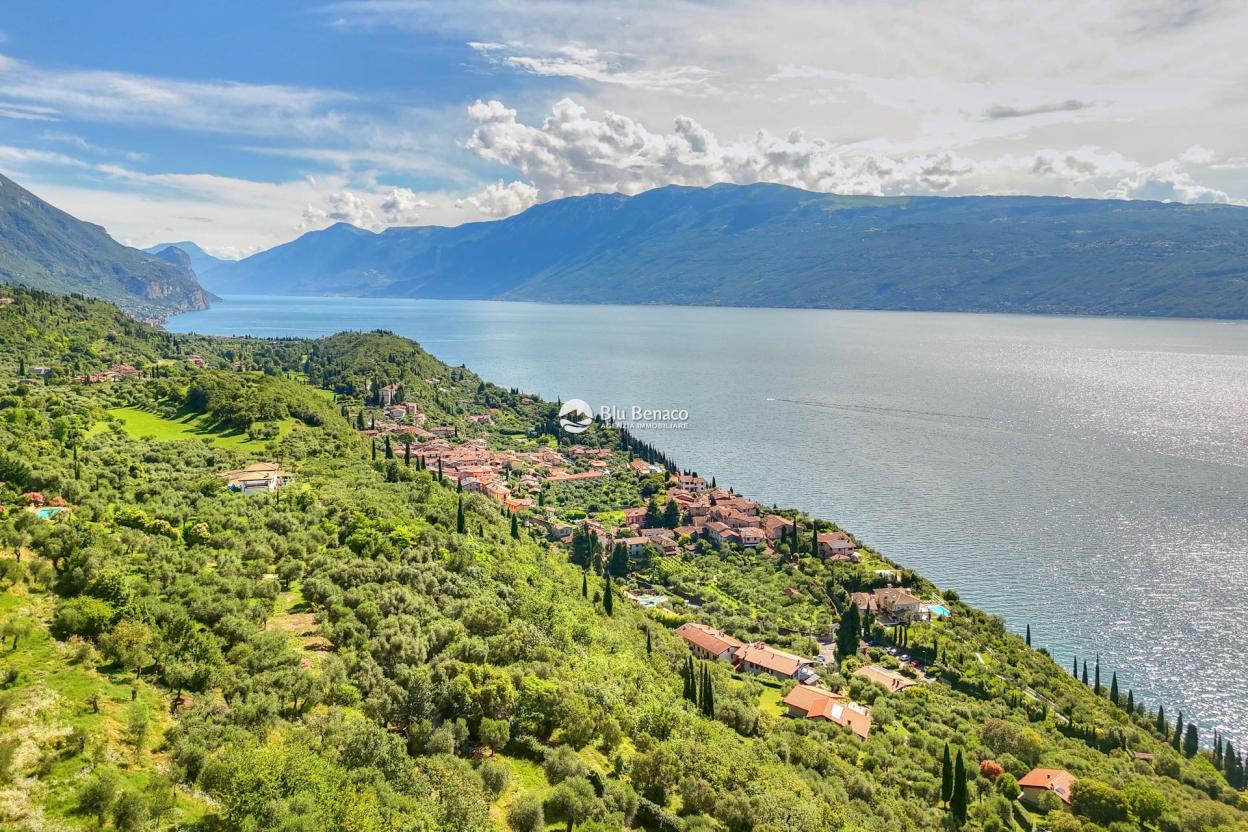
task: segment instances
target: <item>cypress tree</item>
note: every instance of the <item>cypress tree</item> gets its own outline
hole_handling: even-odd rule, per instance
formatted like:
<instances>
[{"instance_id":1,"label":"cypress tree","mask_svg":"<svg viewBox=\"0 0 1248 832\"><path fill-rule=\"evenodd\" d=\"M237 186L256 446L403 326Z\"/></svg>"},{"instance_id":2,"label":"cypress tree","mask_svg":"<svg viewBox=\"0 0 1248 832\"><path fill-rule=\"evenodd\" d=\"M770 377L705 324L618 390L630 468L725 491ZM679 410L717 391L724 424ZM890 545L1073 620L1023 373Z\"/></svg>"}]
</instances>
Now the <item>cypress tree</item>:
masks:
<instances>
[{"instance_id":1,"label":"cypress tree","mask_svg":"<svg viewBox=\"0 0 1248 832\"><path fill-rule=\"evenodd\" d=\"M1180 710L1175 726L1174 733L1171 739L1171 745L1174 750L1179 750L1181 744L1183 729L1183 712Z\"/></svg>"},{"instance_id":2,"label":"cypress tree","mask_svg":"<svg viewBox=\"0 0 1248 832\"><path fill-rule=\"evenodd\" d=\"M411 462L411 445L410 441L405 441L404 446L404 462L405 466L410 466Z\"/></svg>"},{"instance_id":3,"label":"cypress tree","mask_svg":"<svg viewBox=\"0 0 1248 832\"><path fill-rule=\"evenodd\" d=\"M1132 690L1128 690L1126 709L1129 715L1134 716L1135 712L1135 704Z\"/></svg>"},{"instance_id":4,"label":"cypress tree","mask_svg":"<svg viewBox=\"0 0 1248 832\"><path fill-rule=\"evenodd\" d=\"M437 479L439 483L445 482L444 481L443 467L441 458L439 458L437 462Z\"/></svg>"},{"instance_id":5,"label":"cypress tree","mask_svg":"<svg viewBox=\"0 0 1248 832\"><path fill-rule=\"evenodd\" d=\"M950 811L959 826L966 821L968 805L968 791L966 773L963 752L959 749L954 769L954 780L952 794L950 802Z\"/></svg>"},{"instance_id":6,"label":"cypress tree","mask_svg":"<svg viewBox=\"0 0 1248 832\"><path fill-rule=\"evenodd\" d=\"M462 495L458 498L457 507L457 517L456 524L457 532L461 534L465 533L466 529L465 524L465 517L463 509L463 501Z\"/></svg>"},{"instance_id":7,"label":"cypress tree","mask_svg":"<svg viewBox=\"0 0 1248 832\"><path fill-rule=\"evenodd\" d=\"M588 570L583 570L582 577L582 596L586 598L588 597L588 591L587 580Z\"/></svg>"},{"instance_id":8,"label":"cypress tree","mask_svg":"<svg viewBox=\"0 0 1248 832\"><path fill-rule=\"evenodd\" d=\"M456 489L457 493L462 493L463 489L462 484L462 477L458 475L456 477Z\"/></svg>"},{"instance_id":9,"label":"cypress tree","mask_svg":"<svg viewBox=\"0 0 1248 832\"><path fill-rule=\"evenodd\" d=\"M393 459L394 457L390 436L387 434L385 438L384 447L384 455L387 460Z\"/></svg>"},{"instance_id":10,"label":"cypress tree","mask_svg":"<svg viewBox=\"0 0 1248 832\"><path fill-rule=\"evenodd\" d=\"M1082 666L1082 676L1081 680L1084 685L1087 685L1089 681L1087 663L1084 659Z\"/></svg>"},{"instance_id":11,"label":"cypress tree","mask_svg":"<svg viewBox=\"0 0 1248 832\"><path fill-rule=\"evenodd\" d=\"M652 636L651 631L647 626L646 633L646 650L647 656L652 655Z\"/></svg>"},{"instance_id":12,"label":"cypress tree","mask_svg":"<svg viewBox=\"0 0 1248 832\"><path fill-rule=\"evenodd\" d=\"M514 511L511 515L511 535L513 539L519 539L520 535L519 532L518 519Z\"/></svg>"},{"instance_id":13,"label":"cypress tree","mask_svg":"<svg viewBox=\"0 0 1248 832\"><path fill-rule=\"evenodd\" d=\"M377 447L376 438L372 438L371 449L372 460L376 462L377 456Z\"/></svg>"},{"instance_id":14,"label":"cypress tree","mask_svg":"<svg viewBox=\"0 0 1248 832\"><path fill-rule=\"evenodd\" d=\"M1156 732L1161 735L1163 740L1168 739L1168 723L1165 717L1164 706L1159 704L1156 721Z\"/></svg>"},{"instance_id":15,"label":"cypress tree","mask_svg":"<svg viewBox=\"0 0 1248 832\"><path fill-rule=\"evenodd\" d=\"M1079 675L1078 661L1077 656L1072 656L1072 676L1078 679Z\"/></svg>"},{"instance_id":16,"label":"cypress tree","mask_svg":"<svg viewBox=\"0 0 1248 832\"><path fill-rule=\"evenodd\" d=\"M705 684L703 708L704 714L710 719L715 719L714 689L711 675L708 668L705 672Z\"/></svg>"},{"instance_id":17,"label":"cypress tree","mask_svg":"<svg viewBox=\"0 0 1248 832\"><path fill-rule=\"evenodd\" d=\"M609 616L613 616L613 598L614 594L613 585L613 580L608 574L604 590L603 603L605 613Z\"/></svg>"},{"instance_id":18,"label":"cypress tree","mask_svg":"<svg viewBox=\"0 0 1248 832\"><path fill-rule=\"evenodd\" d=\"M1198 730L1194 723L1189 722L1186 727L1183 745L1183 751L1186 756L1191 757L1195 756L1199 749Z\"/></svg>"},{"instance_id":19,"label":"cypress tree","mask_svg":"<svg viewBox=\"0 0 1248 832\"><path fill-rule=\"evenodd\" d=\"M1235 771L1238 758L1233 745L1230 741L1226 741L1223 753L1223 771L1229 785L1233 787L1238 787L1235 781Z\"/></svg>"},{"instance_id":20,"label":"cypress tree","mask_svg":"<svg viewBox=\"0 0 1248 832\"><path fill-rule=\"evenodd\" d=\"M856 654L861 627L859 611L857 605L851 601L847 605L838 625L836 639L837 659L839 663L843 664L845 660Z\"/></svg>"},{"instance_id":21,"label":"cypress tree","mask_svg":"<svg viewBox=\"0 0 1248 832\"><path fill-rule=\"evenodd\" d=\"M1031 629L1029 623L1026 627L1025 643L1029 648L1031 645Z\"/></svg>"},{"instance_id":22,"label":"cypress tree","mask_svg":"<svg viewBox=\"0 0 1248 832\"><path fill-rule=\"evenodd\" d=\"M1112 675L1109 694L1111 702L1115 705L1120 705L1118 683L1115 670Z\"/></svg>"},{"instance_id":23,"label":"cypress tree","mask_svg":"<svg viewBox=\"0 0 1248 832\"><path fill-rule=\"evenodd\" d=\"M1099 654L1096 655L1094 678L1094 693L1099 696L1101 693L1100 671Z\"/></svg>"},{"instance_id":24,"label":"cypress tree","mask_svg":"<svg viewBox=\"0 0 1248 832\"><path fill-rule=\"evenodd\" d=\"M953 789L953 763L949 745L946 741L944 750L941 779L941 800L947 807L952 797Z\"/></svg>"}]
</instances>

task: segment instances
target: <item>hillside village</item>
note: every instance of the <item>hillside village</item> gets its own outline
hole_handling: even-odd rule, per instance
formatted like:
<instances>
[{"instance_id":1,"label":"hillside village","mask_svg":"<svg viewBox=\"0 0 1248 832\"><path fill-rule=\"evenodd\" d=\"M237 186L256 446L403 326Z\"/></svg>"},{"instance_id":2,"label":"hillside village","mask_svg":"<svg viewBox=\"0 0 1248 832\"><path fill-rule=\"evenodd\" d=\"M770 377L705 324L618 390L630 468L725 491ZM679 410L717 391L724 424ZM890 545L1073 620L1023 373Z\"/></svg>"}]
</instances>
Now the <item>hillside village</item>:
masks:
<instances>
[{"instance_id":1,"label":"hillside village","mask_svg":"<svg viewBox=\"0 0 1248 832\"><path fill-rule=\"evenodd\" d=\"M876 551L834 523L749 498L677 464L621 428L599 423L574 441L556 427L557 405L482 381L387 333L347 333L319 341L183 338L140 327L100 305L22 292L0 312L0 343L20 346L20 363L0 361L13 391L0 398L0 540L0 719L17 740L0 739L0 820L33 830L49 817L76 829L189 828L206 817L226 829L275 829L316 805L322 829L365 829L342 812L383 796L374 828L743 832L968 828L974 830L1221 832L1248 828L1241 755L1220 736L1200 738L1193 715L1163 713L1099 663L1059 667L1045 649ZM68 331L91 346L69 350L29 333Z\"/></svg>"}]
</instances>

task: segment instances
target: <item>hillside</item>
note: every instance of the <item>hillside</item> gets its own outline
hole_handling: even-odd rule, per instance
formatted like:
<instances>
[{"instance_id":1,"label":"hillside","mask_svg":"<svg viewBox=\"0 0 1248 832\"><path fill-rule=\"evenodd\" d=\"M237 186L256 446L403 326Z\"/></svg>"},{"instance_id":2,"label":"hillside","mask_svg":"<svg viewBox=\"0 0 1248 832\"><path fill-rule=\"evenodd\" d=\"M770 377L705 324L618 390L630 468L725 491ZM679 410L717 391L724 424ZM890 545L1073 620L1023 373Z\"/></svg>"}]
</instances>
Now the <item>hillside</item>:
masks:
<instances>
[{"instance_id":1,"label":"hillside","mask_svg":"<svg viewBox=\"0 0 1248 832\"><path fill-rule=\"evenodd\" d=\"M180 337L134 322L107 304L6 287L0 307L0 718L0 827L7 829L371 830L745 832L1050 829L1056 832L1248 830L1243 764L1238 751L1197 733L1200 715L1178 715L1183 728L1119 687L1110 667L1083 681L992 618L865 546L857 560L819 558L808 547L817 531L845 541L834 523L779 508L796 532L763 550L682 540L679 552L633 560L621 541L603 548L583 529L568 546L546 538L551 521L595 520L608 536L622 533L623 508L650 504L657 521L678 494L670 460L613 427L597 424L571 442L556 426L557 406L440 363L416 344L388 333L344 333L320 340ZM866 737L828 720L790 717L781 699L801 686L694 656L675 628L689 621L808 656L833 634L842 650L814 671L817 683L870 710ZM949 616L894 627L855 614L850 594L886 585L881 570L916 597L940 600ZM537 500L515 509L442 470L502 457L514 494L537 483ZM1053 792L1028 809L1015 796L1032 767L1063 769L1076 779L1069 807ZM232 492L222 476L259 461L277 465L288 478L274 491ZM97 384L72 380L121 361L139 375ZM412 408L388 415L378 400L392 393ZM665 596L651 607L630 600L648 592Z\"/></svg>"},{"instance_id":2,"label":"hillside","mask_svg":"<svg viewBox=\"0 0 1248 832\"><path fill-rule=\"evenodd\" d=\"M74 293L110 300L140 318L161 318L183 311L205 308L211 298L197 282L194 272L182 265L157 258L115 242L102 227L77 219L47 203L0 174L0 281L63 293Z\"/></svg>"},{"instance_id":3,"label":"hillside","mask_svg":"<svg viewBox=\"0 0 1248 832\"><path fill-rule=\"evenodd\" d=\"M1230 206L1034 197L844 197L760 184L659 188L636 196L596 195L552 201L503 220L454 227L391 228L376 234L341 223L212 271L209 285L217 292L530 300L557 302L805 307L1248 318L1248 209Z\"/></svg>"}]
</instances>

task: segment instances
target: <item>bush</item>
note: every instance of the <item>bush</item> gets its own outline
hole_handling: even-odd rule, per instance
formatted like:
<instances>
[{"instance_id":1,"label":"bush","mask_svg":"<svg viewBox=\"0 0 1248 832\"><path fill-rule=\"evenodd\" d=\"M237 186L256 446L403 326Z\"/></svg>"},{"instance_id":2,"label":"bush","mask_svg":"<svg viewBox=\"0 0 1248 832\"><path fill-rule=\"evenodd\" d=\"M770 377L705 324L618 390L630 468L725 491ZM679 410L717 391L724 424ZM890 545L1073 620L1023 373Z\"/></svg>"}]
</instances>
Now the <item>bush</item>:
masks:
<instances>
[{"instance_id":1,"label":"bush","mask_svg":"<svg viewBox=\"0 0 1248 832\"><path fill-rule=\"evenodd\" d=\"M510 779L510 767L501 760L491 759L485 761L481 766L479 772L483 783L488 790L496 795L501 794L508 786Z\"/></svg>"},{"instance_id":2,"label":"bush","mask_svg":"<svg viewBox=\"0 0 1248 832\"><path fill-rule=\"evenodd\" d=\"M545 820L542 802L534 795L524 795L512 804L508 812L508 822L513 832L542 832L545 827Z\"/></svg>"},{"instance_id":3,"label":"bush","mask_svg":"<svg viewBox=\"0 0 1248 832\"><path fill-rule=\"evenodd\" d=\"M93 639L109 629L115 616L113 607L107 602L97 598L81 596L59 602L55 610L50 628L53 635L62 640L75 635Z\"/></svg>"},{"instance_id":4,"label":"bush","mask_svg":"<svg viewBox=\"0 0 1248 832\"><path fill-rule=\"evenodd\" d=\"M572 748L565 746L560 746L547 752L544 766L549 782L553 785L571 778L583 777L587 774L588 770L585 764Z\"/></svg>"},{"instance_id":5,"label":"bush","mask_svg":"<svg viewBox=\"0 0 1248 832\"><path fill-rule=\"evenodd\" d=\"M1128 818L1129 810L1126 798L1116 789L1100 781L1086 779L1076 782L1072 789L1071 801L1072 809L1076 814L1100 824L1105 825Z\"/></svg>"}]
</instances>

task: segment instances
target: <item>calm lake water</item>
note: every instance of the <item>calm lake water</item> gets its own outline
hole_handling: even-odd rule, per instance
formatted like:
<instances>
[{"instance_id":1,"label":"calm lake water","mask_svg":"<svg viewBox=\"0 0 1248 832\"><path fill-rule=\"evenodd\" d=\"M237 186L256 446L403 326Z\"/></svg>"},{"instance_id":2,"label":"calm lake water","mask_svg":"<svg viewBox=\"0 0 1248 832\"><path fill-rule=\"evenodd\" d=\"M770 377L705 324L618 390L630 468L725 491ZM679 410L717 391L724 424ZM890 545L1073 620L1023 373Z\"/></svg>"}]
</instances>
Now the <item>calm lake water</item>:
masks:
<instances>
[{"instance_id":1,"label":"calm lake water","mask_svg":"<svg viewBox=\"0 0 1248 832\"><path fill-rule=\"evenodd\" d=\"M687 409L687 429L640 431L685 465L764 502L791 505L837 521L891 557L1005 619L1016 632L1031 624L1034 645L1049 647L1060 664L1101 653L1104 680L1116 669L1123 689L1195 720L1204 739L1216 728L1244 744L1248 737L1248 405L1248 324L1238 323L848 311L538 305L518 303L246 296L171 320L171 330L264 336L318 336L346 329L388 329L412 338L449 364L464 363L484 377L553 399L581 398L592 404Z\"/></svg>"}]
</instances>

